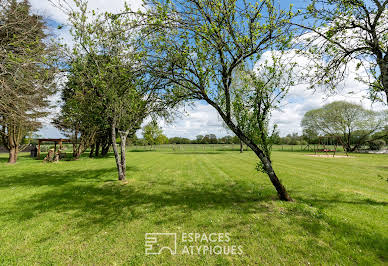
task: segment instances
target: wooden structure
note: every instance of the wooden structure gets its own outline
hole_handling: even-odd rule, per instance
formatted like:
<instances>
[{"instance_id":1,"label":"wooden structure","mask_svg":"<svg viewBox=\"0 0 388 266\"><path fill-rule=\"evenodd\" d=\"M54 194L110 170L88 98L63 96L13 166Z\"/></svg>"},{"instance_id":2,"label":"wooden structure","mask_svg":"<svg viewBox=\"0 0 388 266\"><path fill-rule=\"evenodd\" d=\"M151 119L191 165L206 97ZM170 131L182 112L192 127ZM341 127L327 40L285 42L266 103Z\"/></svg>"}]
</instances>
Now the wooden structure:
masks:
<instances>
[{"instance_id":1,"label":"wooden structure","mask_svg":"<svg viewBox=\"0 0 388 266\"><path fill-rule=\"evenodd\" d=\"M46 142L53 142L55 146L54 147L54 155L55 153L57 148L57 144L59 145L59 149L62 150L63 146L63 143L71 143L73 142L69 139L63 139L59 138L61 139L37 139L38 141L38 147L37 156L40 160L40 151L41 153L40 147L41 143Z\"/></svg>"}]
</instances>

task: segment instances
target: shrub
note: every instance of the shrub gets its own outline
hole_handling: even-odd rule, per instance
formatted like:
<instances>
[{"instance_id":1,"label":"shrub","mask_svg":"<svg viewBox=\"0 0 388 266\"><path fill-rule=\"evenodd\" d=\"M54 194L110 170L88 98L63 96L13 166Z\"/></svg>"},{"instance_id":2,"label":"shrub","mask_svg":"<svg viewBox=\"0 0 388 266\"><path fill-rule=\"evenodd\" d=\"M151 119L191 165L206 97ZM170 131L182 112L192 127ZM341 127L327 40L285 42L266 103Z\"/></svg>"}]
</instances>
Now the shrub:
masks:
<instances>
[{"instance_id":1,"label":"shrub","mask_svg":"<svg viewBox=\"0 0 388 266\"><path fill-rule=\"evenodd\" d=\"M370 151L371 150L381 150L386 144L384 140L379 139L377 140L371 141L368 143Z\"/></svg>"}]
</instances>

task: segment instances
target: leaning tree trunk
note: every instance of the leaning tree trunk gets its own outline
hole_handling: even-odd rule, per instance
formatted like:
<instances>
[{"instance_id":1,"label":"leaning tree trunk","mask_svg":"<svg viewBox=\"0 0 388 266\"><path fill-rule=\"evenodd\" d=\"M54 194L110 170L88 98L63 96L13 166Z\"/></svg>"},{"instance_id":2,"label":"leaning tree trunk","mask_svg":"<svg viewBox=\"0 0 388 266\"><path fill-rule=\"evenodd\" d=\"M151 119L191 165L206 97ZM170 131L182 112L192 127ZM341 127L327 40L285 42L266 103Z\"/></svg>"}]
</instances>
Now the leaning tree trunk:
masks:
<instances>
[{"instance_id":1,"label":"leaning tree trunk","mask_svg":"<svg viewBox=\"0 0 388 266\"><path fill-rule=\"evenodd\" d=\"M243 153L243 143L240 139L240 153Z\"/></svg>"},{"instance_id":2,"label":"leaning tree trunk","mask_svg":"<svg viewBox=\"0 0 388 266\"><path fill-rule=\"evenodd\" d=\"M266 173L270 179L271 182L275 188L277 192L279 199L283 201L293 201L293 199L289 196L287 191L277 176L273 168L272 167L272 163L270 159L255 143L251 141L240 131L236 129L235 132L239 139L244 141L247 146L251 148L262 163L263 167L263 169Z\"/></svg>"},{"instance_id":3,"label":"leaning tree trunk","mask_svg":"<svg viewBox=\"0 0 388 266\"><path fill-rule=\"evenodd\" d=\"M291 197L289 196L287 191L285 187L284 187L274 171L272 167L272 164L270 160L258 146L252 141L247 137L243 133L240 128L236 127L232 121L231 122L230 116L228 116L223 112L219 106L209 99L207 99L208 103L214 107L218 112L224 121L228 126L236 135L239 139L252 149L261 161L264 169L268 176L269 176L270 180L277 191L278 196L280 200L287 201L293 201Z\"/></svg>"},{"instance_id":4,"label":"leaning tree trunk","mask_svg":"<svg viewBox=\"0 0 388 266\"><path fill-rule=\"evenodd\" d=\"M286 189L281 182L277 176L273 168L272 167L272 163L270 159L256 144L251 141L244 135L239 131L236 128L236 135L242 140L246 143L247 147L250 147L261 161L263 166L263 169L270 179L271 182L275 188L277 192L279 199L283 201L293 201L293 200L289 195ZM240 133L242 134L237 134Z\"/></svg>"},{"instance_id":5,"label":"leaning tree trunk","mask_svg":"<svg viewBox=\"0 0 388 266\"><path fill-rule=\"evenodd\" d=\"M266 172L270 179L272 183L276 189L280 200L287 201L293 201L293 200L289 195L286 189L281 182L274 171L272 167L272 164L270 163L268 158L264 157L263 159L265 167Z\"/></svg>"},{"instance_id":6,"label":"leaning tree trunk","mask_svg":"<svg viewBox=\"0 0 388 266\"><path fill-rule=\"evenodd\" d=\"M112 145L114 153L116 164L118 172L118 180L125 180L125 175L122 170L122 166L121 157L117 148L116 141L116 125L115 121L112 122L111 135Z\"/></svg>"},{"instance_id":7,"label":"leaning tree trunk","mask_svg":"<svg viewBox=\"0 0 388 266\"><path fill-rule=\"evenodd\" d=\"M262 163L265 171L269 177L271 182L277 191L280 200L287 201L293 201L291 197L289 196L287 191L277 176L275 172L272 167L272 164L270 160L257 146L253 145L248 145L255 153L258 156Z\"/></svg>"}]
</instances>

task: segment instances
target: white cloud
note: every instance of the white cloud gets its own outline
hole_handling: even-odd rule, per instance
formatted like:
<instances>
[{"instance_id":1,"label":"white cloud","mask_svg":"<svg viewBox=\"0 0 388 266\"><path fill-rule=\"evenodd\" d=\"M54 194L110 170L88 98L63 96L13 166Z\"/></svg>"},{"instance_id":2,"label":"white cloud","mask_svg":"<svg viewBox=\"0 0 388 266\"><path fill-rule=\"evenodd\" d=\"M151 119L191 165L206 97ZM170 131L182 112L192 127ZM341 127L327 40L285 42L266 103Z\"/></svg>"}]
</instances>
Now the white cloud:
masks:
<instances>
[{"instance_id":1,"label":"white cloud","mask_svg":"<svg viewBox=\"0 0 388 266\"><path fill-rule=\"evenodd\" d=\"M301 133L302 131L300 124L304 114L309 110L317 108L334 101L343 100L355 103L361 104L366 108L376 110L382 110L387 108L383 104L373 103L367 98L367 85L354 80L357 74L350 72L347 78L342 85L343 88L340 93L330 96L321 91L317 91L309 90L307 84L300 84L291 88L283 106L280 110L275 110L272 114L272 121L277 124L282 136L295 132ZM165 135L169 137L179 136L194 139L196 135L204 135L212 133L220 137L226 135L232 135L234 134L224 128L222 120L214 108L209 105L202 102L197 102L193 107L189 107L181 111L189 114L176 119L171 125L161 121L160 125ZM44 134L54 134L54 138L59 132L47 125L40 133L46 137L52 136ZM298 62L303 62L303 59L297 58ZM141 138L141 130L137 135ZM142 124L145 125L149 120Z\"/></svg>"},{"instance_id":2,"label":"white cloud","mask_svg":"<svg viewBox=\"0 0 388 266\"><path fill-rule=\"evenodd\" d=\"M281 111L277 110L273 112L272 121L278 124L280 131L283 136L289 133L297 132L301 133L300 123L303 116L306 111L323 106L324 104L339 100L344 100L362 104L365 108L372 108L376 110L381 110L386 107L381 104L372 104L367 98L367 86L355 80L356 73L350 72L347 78L343 83L341 93L329 97L321 91L314 92L308 89L308 84L300 84L291 88ZM192 138L199 134L203 135L212 133L218 136L223 136L228 134L234 135L225 129L221 120L214 108L202 102L198 102L192 107L188 107L186 111L188 115L177 119L171 124L161 123L164 133L169 137L179 136L183 137ZM39 13L60 24L66 24L67 20L66 16L62 11L55 7L47 0L30 0L34 11L39 10ZM92 9L98 9L102 12L106 11L111 12L117 12L124 7L124 1L120 0L89 0L89 7ZM301 55L289 54L291 58L301 65L297 68L293 72L300 72L308 69L309 60ZM46 122L44 128L38 133L46 137L55 137L60 136L60 133ZM71 38L68 29L58 31L54 31L67 43L71 43ZM127 2L133 9L137 9L141 7L142 0L132 0ZM265 54L262 59L268 58L269 54Z\"/></svg>"},{"instance_id":3,"label":"white cloud","mask_svg":"<svg viewBox=\"0 0 388 266\"><path fill-rule=\"evenodd\" d=\"M281 111L274 111L272 118L273 122L278 124L282 136L295 132L301 133L302 129L300 123L306 111L313 109L319 108L326 104L336 101L345 101L360 104L365 108L376 110L383 110L387 108L383 104L373 103L367 98L366 86L364 84L350 80L355 76L349 75L347 81L344 86L343 92L332 96L328 96L321 92L315 92L307 89L307 85L304 89L305 94L299 97L297 102L290 101L283 107ZM348 93L354 90L357 93L348 94ZM290 96L292 95L294 89L291 89ZM287 96L287 100L291 99ZM295 90L300 90L300 87Z\"/></svg>"},{"instance_id":4,"label":"white cloud","mask_svg":"<svg viewBox=\"0 0 388 266\"><path fill-rule=\"evenodd\" d=\"M301 133L302 129L300 125L302 119L305 113L309 110L319 108L326 104L336 101L346 101L361 104L364 108L376 110L377 111L386 109L385 105L381 103L373 103L368 98L368 87L367 85L356 80L356 77L367 75L362 68L356 69L357 62L352 61L348 67L349 70L348 75L342 83L338 85L339 90L334 94L330 95L325 91L321 89L317 89L316 91L309 89L309 85L301 82L290 88L289 92L283 102L281 110L275 110L272 114L272 122L278 124L282 136L295 132ZM285 56L287 61L297 63L293 70L296 75L312 69L310 61L306 56L291 51L290 53ZM263 62L270 59L271 52L268 52L263 55L258 63Z\"/></svg>"},{"instance_id":5,"label":"white cloud","mask_svg":"<svg viewBox=\"0 0 388 266\"><path fill-rule=\"evenodd\" d=\"M67 16L62 8L60 8L61 5L66 8L69 7L75 10L77 10L73 0L30 0L33 12L42 15L46 19L50 20L50 25L52 25L51 31L62 43L66 44L70 47L72 47L73 40L70 31L70 27ZM110 1L102 0L88 0L88 9L96 11L96 13L102 13L106 12L117 13L121 12L124 8L125 2L133 10L138 10L142 8L142 0L108 0ZM63 28L59 30L57 29L57 25L61 25Z\"/></svg>"},{"instance_id":6,"label":"white cloud","mask_svg":"<svg viewBox=\"0 0 388 266\"><path fill-rule=\"evenodd\" d=\"M307 84L299 84L291 88L280 110L273 111L271 121L277 124L282 136L296 132L301 134L302 130L300 124L303 117L306 112L312 109L319 108L326 104L336 101L342 100L355 103L360 104L365 108L376 110L381 110L386 109L385 105L377 103L372 103L367 97L367 91L368 87L364 84L355 80L356 73L350 72L346 80L341 84L342 90L334 95L331 96L322 91L312 91ZM214 108L209 105L201 103L197 103L193 107L186 110L189 115L176 120L172 125L161 123L162 127L165 134L169 137L177 136L186 137L193 139L197 135L203 135L213 133L218 136L233 135L233 133L227 131L223 126L222 120ZM308 61L299 57L294 57L300 64Z\"/></svg>"},{"instance_id":7,"label":"white cloud","mask_svg":"<svg viewBox=\"0 0 388 266\"><path fill-rule=\"evenodd\" d=\"M67 17L65 13L57 7L55 7L52 3L56 4L60 2L63 3L67 2L72 8L76 7L72 0L52 0L51 2L48 0L30 0L33 10L46 17L59 23L67 24ZM124 8L124 3L126 3L134 10L138 10L142 5L142 0L126 0L128 1L120 0L108 0L110 1L102 0L88 0L88 7L90 10L94 10L102 12L110 12L114 13L118 12Z\"/></svg>"},{"instance_id":8,"label":"white cloud","mask_svg":"<svg viewBox=\"0 0 388 266\"><path fill-rule=\"evenodd\" d=\"M209 105L201 102L197 102L197 103L180 111L185 114L180 117L175 119L175 120L171 125L161 120L159 123L163 130L164 134L168 137L184 137L188 138L193 139L198 135L215 134L218 138L227 135L233 135L233 133L229 132L224 127L221 119L215 109ZM140 130L137 135L140 137L142 135ZM146 120L143 125L150 121Z\"/></svg>"}]
</instances>

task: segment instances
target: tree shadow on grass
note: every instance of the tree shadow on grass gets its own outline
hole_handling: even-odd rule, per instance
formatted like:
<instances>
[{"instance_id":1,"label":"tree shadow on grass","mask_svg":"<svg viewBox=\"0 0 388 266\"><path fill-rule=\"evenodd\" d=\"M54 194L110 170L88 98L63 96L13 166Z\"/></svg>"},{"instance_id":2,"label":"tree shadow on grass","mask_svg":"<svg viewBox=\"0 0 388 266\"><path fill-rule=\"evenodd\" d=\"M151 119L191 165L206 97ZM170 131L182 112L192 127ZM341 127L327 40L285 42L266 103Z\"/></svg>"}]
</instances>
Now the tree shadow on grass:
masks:
<instances>
[{"instance_id":1,"label":"tree shadow on grass","mask_svg":"<svg viewBox=\"0 0 388 266\"><path fill-rule=\"evenodd\" d=\"M30 154L28 153L22 152L24 153L19 153L18 155L18 159L16 163L16 164L20 162L20 160L29 160L29 159L33 160L35 158L30 157ZM1 153L2 156L0 158L0 164L3 163L8 163L8 153Z\"/></svg>"},{"instance_id":2,"label":"tree shadow on grass","mask_svg":"<svg viewBox=\"0 0 388 266\"><path fill-rule=\"evenodd\" d=\"M50 213L71 213L71 219L77 220L77 229L80 234L87 232L91 227L95 230L121 222L130 222L135 219L159 217L157 224L161 224L175 222L179 223L182 218L171 213L164 215L159 214L167 207L177 207L185 212L185 218L190 218L189 212L204 209L227 209L233 212L237 210L235 205L244 204L254 204L255 211L264 211L265 207L255 204L259 201L270 201L273 194L270 190L261 194L249 192L245 189L237 189L233 186L214 184L210 184L194 187L175 188L171 190L165 190L167 186L165 182L140 183L144 186L131 186L131 181L125 185L117 181L113 182L99 179L100 175L108 171L115 172L114 168L89 171L76 171L70 177L65 173L54 171L48 177L38 176L33 178L25 175L18 177L18 185L27 185L41 186L52 185L50 190L24 198L17 202L11 207L3 210L4 216L21 222ZM252 211L252 207L247 209L241 208L238 212ZM156 186L160 186L161 190L150 190ZM84 183L79 183L80 180L88 180ZM3 180L1 185L8 184Z\"/></svg>"},{"instance_id":3,"label":"tree shadow on grass","mask_svg":"<svg viewBox=\"0 0 388 266\"><path fill-rule=\"evenodd\" d=\"M187 183L181 183L177 186L170 182L158 179L146 180L131 185L131 180L125 185L119 182L111 182L102 176L109 172L115 173L115 168L103 168L105 169L62 172L60 171L50 171L46 173L30 173L20 176L0 181L0 186L6 186L13 180L13 185L28 186L50 186L50 189L19 200L9 207L3 209L3 213L7 219L16 219L21 222L50 213L60 213L71 216L67 219L77 220L75 231L80 234L88 235L93 230L99 230L116 223L128 223L140 219L153 219L156 226L180 223L184 219L190 219L197 211L216 210L225 210L229 213L244 217L228 226L244 226L249 224L250 220L247 215L255 213L270 213L268 203L273 201L274 192L270 187L262 188L259 193L252 191L250 186L240 185L231 185L226 182L220 183L202 183L194 185ZM378 233L365 232L355 224L330 217L318 211L311 211L305 206L310 205L325 208L332 204L344 203L385 205L386 203L363 200L348 201L343 199L339 196L320 200L299 198L297 203L290 203L286 207L284 216L278 216L274 215L274 219L287 219L283 222L295 224L303 228L306 233L317 238L323 230L329 230L336 238L341 239L345 238L348 243L374 253L383 260L387 254L388 238ZM170 207L175 207L181 211L174 213ZM139 170L128 167L128 172Z\"/></svg>"},{"instance_id":4,"label":"tree shadow on grass","mask_svg":"<svg viewBox=\"0 0 388 266\"><path fill-rule=\"evenodd\" d=\"M0 187L21 186L30 187L49 186L56 187L64 185L75 182L81 182L100 183L104 180L103 175L104 176L108 173L112 173L113 176L116 172L116 167L106 168L94 170L57 170L45 169L41 171L32 171L22 175L18 174L17 176L9 175L5 177L0 177ZM127 172L129 173L139 171L139 169L135 166L127 166Z\"/></svg>"},{"instance_id":5,"label":"tree shadow on grass","mask_svg":"<svg viewBox=\"0 0 388 266\"><path fill-rule=\"evenodd\" d=\"M355 200L344 199L344 195L338 194L331 197L326 195L326 200L324 197L320 199L295 198L298 202L306 204L296 205L286 211L286 215L293 215L295 218L293 222L301 227L311 235L320 240L321 231L327 230L332 235L333 239L332 241L343 241L345 238L348 245L352 246L356 250L367 250L374 254L383 262L388 260L388 236L374 230L365 231L365 229L351 222L350 218L348 223L347 221L335 216L325 214L325 210L335 206L351 204L352 205L379 206L387 206L388 202L377 201L370 199L353 199ZM306 206L312 206L312 209Z\"/></svg>"},{"instance_id":6,"label":"tree shadow on grass","mask_svg":"<svg viewBox=\"0 0 388 266\"><path fill-rule=\"evenodd\" d=\"M380 206L388 206L388 202L384 201L378 201L367 198L359 199L344 199L344 196L340 194L336 194L336 195L331 196L325 195L321 195L323 196L319 198L313 197L315 198L303 198L299 197L295 198L298 202L302 202L313 206L322 209L331 207L332 205L343 204L359 205Z\"/></svg>"},{"instance_id":7,"label":"tree shadow on grass","mask_svg":"<svg viewBox=\"0 0 388 266\"><path fill-rule=\"evenodd\" d=\"M89 152L84 152L86 153L81 154L81 157L79 158L90 159L99 159L114 158L114 153L112 152L108 152L107 154L103 155L100 154L100 155L96 157L96 156L91 157L89 156Z\"/></svg>"},{"instance_id":8,"label":"tree shadow on grass","mask_svg":"<svg viewBox=\"0 0 388 266\"><path fill-rule=\"evenodd\" d=\"M133 149L129 149L131 150L127 150L127 152L158 152L155 150L142 150L138 149L140 150Z\"/></svg>"},{"instance_id":9,"label":"tree shadow on grass","mask_svg":"<svg viewBox=\"0 0 388 266\"><path fill-rule=\"evenodd\" d=\"M215 151L183 151L179 152L179 151L177 152L168 152L169 154L186 155L200 155L204 154L209 155L214 155L221 154L221 152Z\"/></svg>"},{"instance_id":10,"label":"tree shadow on grass","mask_svg":"<svg viewBox=\"0 0 388 266\"><path fill-rule=\"evenodd\" d=\"M0 164L5 163L9 162L8 161L8 157L0 157Z\"/></svg>"},{"instance_id":11,"label":"tree shadow on grass","mask_svg":"<svg viewBox=\"0 0 388 266\"><path fill-rule=\"evenodd\" d=\"M388 206L388 202L384 201L378 201L368 198L362 198L354 197L341 193L328 195L316 193L311 197L295 197L295 199L299 204L287 210L287 215L293 215L297 217L295 222L309 233L318 237L325 228L324 223L328 224L335 240L336 239L340 240L346 238L350 245L359 246L361 250L368 250L374 253L383 261L388 261L388 236L375 231L366 232L360 227L351 222L345 222L338 217L326 215L324 211L334 207L352 205L356 208L361 205L368 206ZM313 209L306 207L310 205Z\"/></svg>"}]
</instances>

